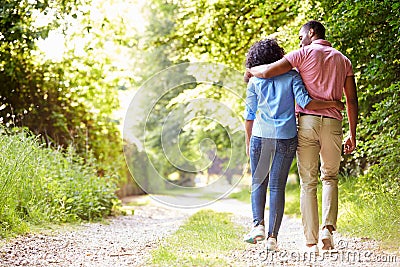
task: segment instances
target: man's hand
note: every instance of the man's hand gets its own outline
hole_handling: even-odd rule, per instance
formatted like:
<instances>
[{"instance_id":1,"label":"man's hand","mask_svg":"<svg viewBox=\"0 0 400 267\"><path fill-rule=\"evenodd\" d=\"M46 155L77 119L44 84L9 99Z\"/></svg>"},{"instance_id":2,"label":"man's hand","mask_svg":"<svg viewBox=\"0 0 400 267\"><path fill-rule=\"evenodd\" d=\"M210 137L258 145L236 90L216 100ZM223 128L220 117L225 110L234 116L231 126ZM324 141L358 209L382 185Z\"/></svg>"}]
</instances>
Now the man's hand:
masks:
<instances>
[{"instance_id":1,"label":"man's hand","mask_svg":"<svg viewBox=\"0 0 400 267\"><path fill-rule=\"evenodd\" d=\"M253 76L249 71L249 69L246 69L246 72L244 74L244 82L247 83L248 83L250 78Z\"/></svg>"},{"instance_id":2,"label":"man's hand","mask_svg":"<svg viewBox=\"0 0 400 267\"><path fill-rule=\"evenodd\" d=\"M350 136L348 137L347 137L344 143L344 153L346 154L350 154L355 150L356 146L356 141L355 137L351 136Z\"/></svg>"},{"instance_id":3,"label":"man's hand","mask_svg":"<svg viewBox=\"0 0 400 267\"><path fill-rule=\"evenodd\" d=\"M344 110L345 107L343 102L339 101L333 101L335 102L334 107L336 109L340 111Z\"/></svg>"},{"instance_id":4,"label":"man's hand","mask_svg":"<svg viewBox=\"0 0 400 267\"><path fill-rule=\"evenodd\" d=\"M350 154L355 149L356 145L356 138L355 140L358 115L358 100L355 81L354 76L347 76L345 83L344 91L346 98L346 105L349 124L350 135L347 139L344 144L344 154Z\"/></svg>"}]
</instances>

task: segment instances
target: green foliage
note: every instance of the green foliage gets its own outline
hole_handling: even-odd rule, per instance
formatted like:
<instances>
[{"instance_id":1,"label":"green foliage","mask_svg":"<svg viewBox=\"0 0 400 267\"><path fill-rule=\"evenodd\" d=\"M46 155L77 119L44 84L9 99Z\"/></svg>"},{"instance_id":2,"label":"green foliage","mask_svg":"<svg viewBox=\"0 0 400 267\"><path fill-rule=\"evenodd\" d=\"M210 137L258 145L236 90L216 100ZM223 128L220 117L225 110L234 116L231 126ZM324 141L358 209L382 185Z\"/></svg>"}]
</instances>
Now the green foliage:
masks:
<instances>
[{"instance_id":1,"label":"green foliage","mask_svg":"<svg viewBox=\"0 0 400 267\"><path fill-rule=\"evenodd\" d=\"M223 255L234 250L244 249L244 242L237 242L244 233L244 229L236 227L230 220L230 214L224 213L219 213L209 210L202 210L191 216L185 224L179 228L177 232L167 238L160 247L152 252L152 263L158 266L225 266L228 264L222 256Z\"/></svg>"},{"instance_id":2,"label":"green foliage","mask_svg":"<svg viewBox=\"0 0 400 267\"><path fill-rule=\"evenodd\" d=\"M300 185L297 183L291 183L286 185L285 194L285 205L284 214L291 215L298 217L301 217L300 204ZM320 190L317 191L320 192ZM319 207L321 206L320 204Z\"/></svg>"},{"instance_id":3,"label":"green foliage","mask_svg":"<svg viewBox=\"0 0 400 267\"><path fill-rule=\"evenodd\" d=\"M394 82L398 81L400 77L400 64L399 60L400 56L399 17L400 8L398 1L388 0L379 2L371 0L362 2L351 0L349 1L329 1L326 5L325 9L329 12L327 18L327 28L335 46L346 54L351 59L357 78L357 86L359 94L361 111L361 115L368 115L372 108L374 103L381 101L385 98L385 94L375 95L384 88L388 87Z\"/></svg>"},{"instance_id":4,"label":"green foliage","mask_svg":"<svg viewBox=\"0 0 400 267\"><path fill-rule=\"evenodd\" d=\"M127 19L129 10L122 1L93 1L89 0L49 1L15 1L7 0L0 3L0 121L7 126L22 126L45 138L47 144L65 149L72 144L81 156L89 158L91 153L99 162L99 174L109 173L118 174L122 182L128 174L124 162L120 134L117 128L118 121L113 118L113 114L118 107L118 90L132 86L135 78L128 70L133 69L134 62L121 63L121 58L126 61L130 51L137 43L136 30L130 26L131 21ZM47 47L38 47L41 41L55 35L63 38L56 43L47 43ZM50 57L43 50L54 50L54 46L59 46L64 49L57 58ZM123 7L124 12L117 13L110 11L110 5Z\"/></svg>"},{"instance_id":5,"label":"green foliage","mask_svg":"<svg viewBox=\"0 0 400 267\"><path fill-rule=\"evenodd\" d=\"M139 129L139 133L133 131L136 136L146 148L146 153L137 153L137 158L133 160L133 164L151 161L157 173L155 175L153 169L148 169L135 170L135 175L140 176L136 178L149 184L143 186L149 189L153 187L150 183L152 179L147 179L143 177L152 177L157 174L167 179L169 175L175 172L179 173L179 180L184 180L189 177L194 178L193 173L182 171L171 163L170 159L167 158L162 143L162 134L165 133L164 139L169 143L179 138L182 143L181 149L186 151L189 144L190 135L183 133L178 136L170 136L175 133L175 129L182 126L178 125L183 119L183 113L174 113L176 117L171 117L169 125L164 125L165 121L170 113L175 108L170 103L174 98L186 90L196 87L196 81L193 76L187 74L186 66L181 65L179 70L176 75L159 80L149 86L148 84L144 84L148 90L144 91L140 88L146 95L146 101L139 103L137 108L146 110L151 103L154 104L149 111L149 116L142 120L133 122L135 125L133 128ZM183 61L174 61L168 53L166 47L162 46L153 46L152 43L157 37L166 35L174 28L173 19L176 13L176 5L173 3L164 3L161 1L155 1L145 6L145 11L148 15L147 35L143 37L143 45L144 50L137 56L142 63L139 76L141 81L149 79L152 76L174 64L182 63ZM141 134L142 127L146 127L146 134ZM186 163L180 161L175 163L181 166ZM138 166L147 166L147 164L140 164ZM157 184L158 188L163 185ZM179 155L169 155L177 157Z\"/></svg>"},{"instance_id":6,"label":"green foliage","mask_svg":"<svg viewBox=\"0 0 400 267\"><path fill-rule=\"evenodd\" d=\"M384 96L383 100L373 105L373 110L368 117L363 119L365 126L361 129L360 134L364 139L361 143L361 148L358 156L367 158L369 166L374 166L374 168L368 170L367 176L371 176L371 171L379 177L387 179L389 181L399 185L400 173L399 167L400 165L400 148L399 144L400 140L400 131L399 127L400 117L400 109L399 105L400 95L400 82L396 82L387 88L385 88L376 94L377 97ZM382 168L378 175L378 168Z\"/></svg>"},{"instance_id":7,"label":"green foliage","mask_svg":"<svg viewBox=\"0 0 400 267\"><path fill-rule=\"evenodd\" d=\"M170 44L170 53L178 58L204 60L222 63L235 68L242 68L244 64L244 56L251 44L259 39L277 31L279 27L283 26L289 21L294 20L298 13L298 8L297 1L277 1L273 2L253 1L211 1L203 0L201 1L180 1L177 8L177 12L174 29L167 35L159 37L159 44Z\"/></svg>"},{"instance_id":8,"label":"green foliage","mask_svg":"<svg viewBox=\"0 0 400 267\"><path fill-rule=\"evenodd\" d=\"M96 161L91 157L86 160L77 155L75 151L70 147L65 153L46 147L39 142L38 138L26 132L16 129L13 133L1 128L0 146L2 153L0 159L0 236L16 233L26 232L29 224L48 222L71 222L83 220L95 220L111 214L112 210L118 201L114 193L116 189L114 177L98 177L96 173Z\"/></svg>"},{"instance_id":9,"label":"green foliage","mask_svg":"<svg viewBox=\"0 0 400 267\"><path fill-rule=\"evenodd\" d=\"M209 156L209 146L216 145L213 149L218 151L217 157L227 163L226 158L232 159L232 143L242 142L243 137L239 134L229 136L229 129L215 121L204 119L204 110L191 109L189 102L194 99L206 98L222 102L228 106L234 106L235 110L243 108L235 100L233 94L229 94L220 84L209 86L198 83L193 76L186 74L187 70L183 69L178 74L153 85L150 91L154 91L152 96L149 92L149 99L158 99L146 121L147 136L137 136L143 139L149 156L155 167L163 177L168 177L171 173L178 172L182 181L189 176L195 177L191 173L179 171L166 157L161 144L161 129L166 133L166 140L172 140L177 136L171 136L175 128L182 126L177 122L192 120L182 130L179 134L179 147L187 161L199 159L204 152ZM182 28L179 20L185 12L190 12L185 5L197 5L196 3L182 2L177 3L168 1L153 1L145 8L149 18L148 33L143 41L145 50L140 55L144 63L141 72L142 80L174 64L188 61L189 57L178 55L174 51L179 53L183 50L175 50L175 40L181 44L181 39L177 40L177 34ZM182 111L173 120L177 123L169 125L170 129L162 129L160 122L165 120L170 112L181 107ZM178 82L184 85L173 88L169 88ZM190 44L190 51L196 51L194 44ZM180 166L185 168L185 162L175 162ZM237 155L245 151L234 151L233 158ZM211 145L207 142L201 143L206 139L214 141ZM206 145L207 149L200 148L200 144ZM203 169L204 167L199 168L193 167L197 169ZM232 162L238 161L234 158Z\"/></svg>"},{"instance_id":10,"label":"green foliage","mask_svg":"<svg viewBox=\"0 0 400 267\"><path fill-rule=\"evenodd\" d=\"M379 178L379 173L376 177L373 169L368 182L363 181L364 178L346 177L341 179L339 187L341 197L339 203L339 214L338 223L340 228L339 230L349 234L382 241L383 246L394 249L398 249L398 235L400 231L400 209L398 203L400 201L398 193L399 189L398 183L388 185L386 180ZM378 172L383 171L379 167ZM399 170L397 166L397 174ZM385 167L384 170L389 171Z\"/></svg>"},{"instance_id":11,"label":"green foliage","mask_svg":"<svg viewBox=\"0 0 400 267\"><path fill-rule=\"evenodd\" d=\"M359 100L359 110L360 118L358 130L358 149L354 156L344 156L343 171L357 176L365 171L369 173L364 177L371 177L371 179L364 180L366 184L384 175L393 184L398 183L399 175L398 167L399 133L398 105L400 98L398 93L400 74L400 53L399 36L400 26L399 22L400 6L397 1L369 1L321 1L324 8L327 12L326 17L328 30L334 46L341 50L351 59L357 79L357 85ZM390 167L386 172L385 165ZM372 173L378 176L373 178Z\"/></svg>"},{"instance_id":12,"label":"green foliage","mask_svg":"<svg viewBox=\"0 0 400 267\"><path fill-rule=\"evenodd\" d=\"M245 189L241 189L240 191L229 194L229 197L235 199L239 200L243 202L250 203L251 201L251 189L249 188L243 188Z\"/></svg>"},{"instance_id":13,"label":"green foliage","mask_svg":"<svg viewBox=\"0 0 400 267\"><path fill-rule=\"evenodd\" d=\"M398 1L371 1L324 1L325 8L328 12L327 23L335 46L342 50L352 61L357 80L357 84L360 106L360 118L358 130L358 148L354 155L345 156L344 171L358 177L349 177L342 181L340 189L342 198L339 221L345 231L350 233L370 237L394 245L399 232L400 212L398 208L400 184L400 137L399 133L400 73L400 25L399 21L400 7Z\"/></svg>"},{"instance_id":14,"label":"green foliage","mask_svg":"<svg viewBox=\"0 0 400 267\"><path fill-rule=\"evenodd\" d=\"M63 74L61 68L47 64L36 64L35 57L36 41L40 38L46 38L50 30L57 26L57 19L63 19L69 11L75 14L74 5L80 3L79 1L47 1L43 2L33 1L3 1L1 8L0 30L2 42L0 48L0 103L1 107L0 114L0 120L7 125L13 124L27 126L49 136L61 144L65 144L66 140L70 140L70 133L67 124L74 110L69 104L66 90L62 85ZM42 25L36 21L40 18L46 18L47 22ZM77 105L78 111L83 105Z\"/></svg>"}]
</instances>

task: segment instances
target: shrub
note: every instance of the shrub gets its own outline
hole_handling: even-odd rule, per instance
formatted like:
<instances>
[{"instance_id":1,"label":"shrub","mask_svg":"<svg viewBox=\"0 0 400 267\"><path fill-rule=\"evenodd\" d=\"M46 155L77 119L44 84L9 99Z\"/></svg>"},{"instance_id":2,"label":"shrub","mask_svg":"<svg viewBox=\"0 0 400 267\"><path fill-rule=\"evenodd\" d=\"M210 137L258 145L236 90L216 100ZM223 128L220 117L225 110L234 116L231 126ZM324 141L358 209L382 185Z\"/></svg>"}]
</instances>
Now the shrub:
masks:
<instances>
[{"instance_id":1,"label":"shrub","mask_svg":"<svg viewBox=\"0 0 400 267\"><path fill-rule=\"evenodd\" d=\"M27 231L29 223L52 222L71 222L83 220L95 220L111 214L114 206L119 202L114 193L116 189L113 177L98 177L96 173L96 161L90 156L85 160L76 154L73 148L69 147L66 151L57 150L44 146L37 137L26 131L18 129L11 132L1 127L0 147L2 152L0 159L0 235L4 236L11 233L18 233Z\"/></svg>"}]
</instances>

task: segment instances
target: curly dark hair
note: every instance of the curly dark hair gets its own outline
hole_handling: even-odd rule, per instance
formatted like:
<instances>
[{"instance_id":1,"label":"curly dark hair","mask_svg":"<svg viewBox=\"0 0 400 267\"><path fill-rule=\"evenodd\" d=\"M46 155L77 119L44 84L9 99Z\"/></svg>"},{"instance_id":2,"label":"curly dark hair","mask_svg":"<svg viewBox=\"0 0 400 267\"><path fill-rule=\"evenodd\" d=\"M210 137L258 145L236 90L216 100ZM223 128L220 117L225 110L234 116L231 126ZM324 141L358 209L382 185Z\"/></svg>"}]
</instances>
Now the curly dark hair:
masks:
<instances>
[{"instance_id":1,"label":"curly dark hair","mask_svg":"<svg viewBox=\"0 0 400 267\"><path fill-rule=\"evenodd\" d=\"M280 47L275 39L268 38L263 40L259 41L252 45L248 52L245 65L248 68L254 67L260 65L272 63L282 58L285 53L283 48Z\"/></svg>"}]
</instances>

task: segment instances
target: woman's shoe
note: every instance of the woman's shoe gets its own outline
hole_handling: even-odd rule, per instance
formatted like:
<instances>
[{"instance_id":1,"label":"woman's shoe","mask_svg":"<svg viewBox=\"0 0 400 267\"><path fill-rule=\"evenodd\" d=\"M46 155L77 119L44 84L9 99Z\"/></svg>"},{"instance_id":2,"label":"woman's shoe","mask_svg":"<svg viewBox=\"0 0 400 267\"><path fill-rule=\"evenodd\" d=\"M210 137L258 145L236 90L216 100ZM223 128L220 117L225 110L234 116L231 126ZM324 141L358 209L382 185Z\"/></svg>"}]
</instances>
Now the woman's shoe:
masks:
<instances>
[{"instance_id":1,"label":"woman's shoe","mask_svg":"<svg viewBox=\"0 0 400 267\"><path fill-rule=\"evenodd\" d=\"M253 228L250 232L250 233L244 236L244 241L248 243L255 244L260 241L263 241L265 238L265 229L264 225L258 225L254 227Z\"/></svg>"},{"instance_id":2,"label":"woman's shoe","mask_svg":"<svg viewBox=\"0 0 400 267\"><path fill-rule=\"evenodd\" d=\"M271 251L275 251L279 250L277 248L277 239L274 237L268 237L266 245L267 250Z\"/></svg>"}]
</instances>

